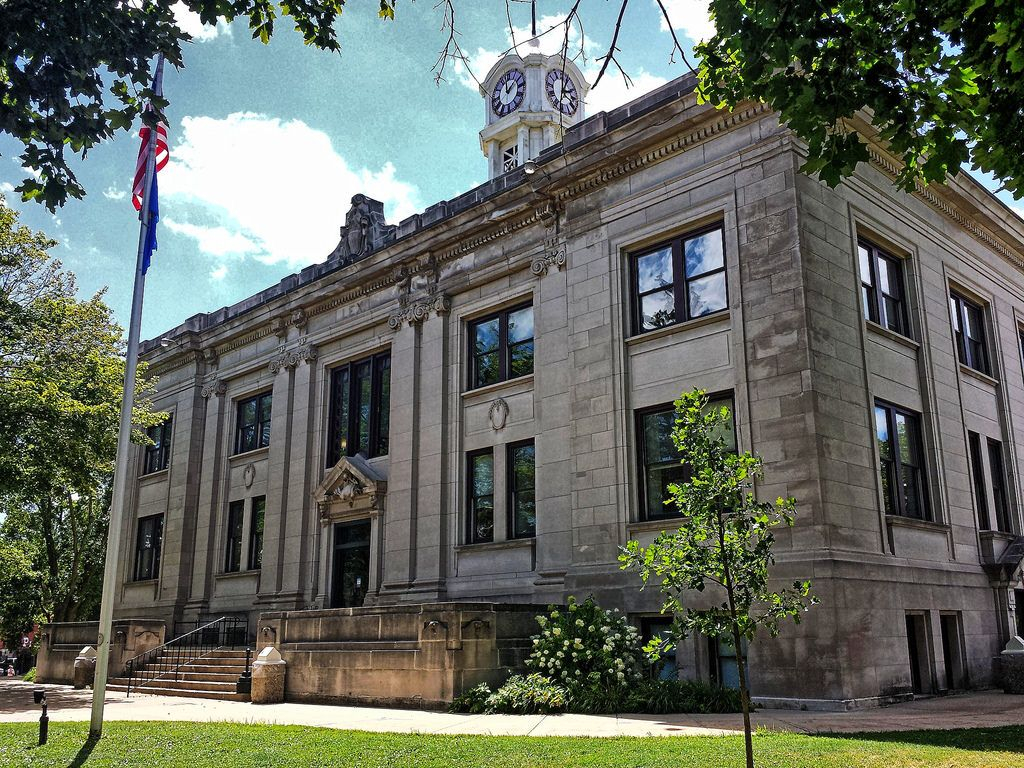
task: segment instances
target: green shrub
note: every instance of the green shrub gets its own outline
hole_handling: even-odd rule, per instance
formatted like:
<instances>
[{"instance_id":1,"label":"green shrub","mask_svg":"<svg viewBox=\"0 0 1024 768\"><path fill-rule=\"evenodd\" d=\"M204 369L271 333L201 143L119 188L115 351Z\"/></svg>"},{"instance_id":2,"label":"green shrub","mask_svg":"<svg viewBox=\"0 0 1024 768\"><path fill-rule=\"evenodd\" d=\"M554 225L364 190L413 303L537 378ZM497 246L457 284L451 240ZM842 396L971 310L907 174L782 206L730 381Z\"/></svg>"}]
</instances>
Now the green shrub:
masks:
<instances>
[{"instance_id":1,"label":"green shrub","mask_svg":"<svg viewBox=\"0 0 1024 768\"><path fill-rule=\"evenodd\" d=\"M655 714L688 713L729 713L741 711L740 695L738 690L701 681L681 680L647 679L630 689L622 704L622 711Z\"/></svg>"},{"instance_id":2,"label":"green shrub","mask_svg":"<svg viewBox=\"0 0 1024 768\"><path fill-rule=\"evenodd\" d=\"M490 713L519 714L549 714L564 711L569 703L569 695L567 690L550 679L536 673L526 676L514 675L486 700L486 711Z\"/></svg>"},{"instance_id":3,"label":"green shrub","mask_svg":"<svg viewBox=\"0 0 1024 768\"><path fill-rule=\"evenodd\" d=\"M487 701L493 692L487 683L481 683L476 686L465 691L454 698L449 707L449 711L453 713L459 713L482 714L487 712Z\"/></svg>"},{"instance_id":4,"label":"green shrub","mask_svg":"<svg viewBox=\"0 0 1024 768\"><path fill-rule=\"evenodd\" d=\"M32 667L31 669L26 672L22 678L23 681L28 682L34 682L36 678L36 667Z\"/></svg>"},{"instance_id":5,"label":"green shrub","mask_svg":"<svg viewBox=\"0 0 1024 768\"><path fill-rule=\"evenodd\" d=\"M612 691L632 684L642 679L646 665L637 630L615 611L604 611L589 597L580 604L570 595L567 608L563 610L551 607L548 615L536 617L542 631L532 639L533 645L527 664L530 668L569 688L574 695L581 689L592 691Z\"/></svg>"}]
</instances>

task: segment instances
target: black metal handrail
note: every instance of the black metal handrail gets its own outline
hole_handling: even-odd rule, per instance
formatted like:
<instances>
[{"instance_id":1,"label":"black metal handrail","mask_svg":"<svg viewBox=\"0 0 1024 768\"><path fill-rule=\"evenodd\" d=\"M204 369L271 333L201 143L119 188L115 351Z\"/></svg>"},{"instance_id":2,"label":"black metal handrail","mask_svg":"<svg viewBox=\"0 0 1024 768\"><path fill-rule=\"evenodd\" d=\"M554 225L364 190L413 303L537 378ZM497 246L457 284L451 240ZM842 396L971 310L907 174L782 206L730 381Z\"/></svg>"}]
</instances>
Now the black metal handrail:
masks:
<instances>
[{"instance_id":1,"label":"black metal handrail","mask_svg":"<svg viewBox=\"0 0 1024 768\"><path fill-rule=\"evenodd\" d=\"M179 680L182 667L203 657L218 649L247 646L248 636L248 622L244 617L221 617L156 647L139 654L125 663L125 674L127 681L127 696L131 693L132 687L138 688L157 679L170 679ZM150 668L151 663L163 657L169 660L159 664L159 668ZM247 653L246 675L249 671L249 658Z\"/></svg>"}]
</instances>

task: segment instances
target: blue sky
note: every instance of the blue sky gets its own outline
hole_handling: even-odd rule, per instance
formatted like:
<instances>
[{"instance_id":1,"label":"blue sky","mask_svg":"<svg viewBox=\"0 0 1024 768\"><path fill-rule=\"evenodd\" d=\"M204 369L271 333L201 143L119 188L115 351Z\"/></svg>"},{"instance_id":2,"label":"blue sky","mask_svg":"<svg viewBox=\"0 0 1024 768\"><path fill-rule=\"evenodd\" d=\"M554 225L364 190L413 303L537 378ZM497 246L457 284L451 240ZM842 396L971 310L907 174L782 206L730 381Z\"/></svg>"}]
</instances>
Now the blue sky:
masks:
<instances>
[{"instance_id":1,"label":"blue sky","mask_svg":"<svg viewBox=\"0 0 1024 768\"><path fill-rule=\"evenodd\" d=\"M160 174L161 201L160 246L147 280L142 338L152 338L195 314L233 303L326 256L334 248L351 196L359 191L381 200L392 223L437 201L449 199L486 180L486 166L477 135L484 122L484 103L467 71L449 69L446 82L435 85L433 67L446 38L434 1L400 3L395 22L379 21L372 2L350 2L340 23L341 55L308 49L285 23L267 47L252 40L244 24L203 27L183 13L180 24L196 38L185 50L185 69L166 72L171 163ZM89 194L83 201L71 201L53 217L36 203L23 204L10 190L22 179L18 143L0 137L0 190L26 223L61 242L53 253L76 273L83 296L108 287L107 300L123 323L127 319L139 225L128 194L138 148L137 135L124 134L94 150L75 167ZM622 104L687 71L680 62L670 63L671 39L655 0L638 0L628 6L619 45L621 62L635 82L631 90L611 71L587 100L587 115ZM510 43L504 0L462 0L457 5L460 42L480 80ZM577 62L592 81L599 65L594 58L606 49L619 4L592 0L583 4L588 60ZM680 38L693 42L711 31L702 0L666 1ZM546 29L571 3L538 0L539 30ZM512 3L513 19L520 40L529 25L529 4ZM558 48L562 32L549 34L542 47Z\"/></svg>"}]
</instances>

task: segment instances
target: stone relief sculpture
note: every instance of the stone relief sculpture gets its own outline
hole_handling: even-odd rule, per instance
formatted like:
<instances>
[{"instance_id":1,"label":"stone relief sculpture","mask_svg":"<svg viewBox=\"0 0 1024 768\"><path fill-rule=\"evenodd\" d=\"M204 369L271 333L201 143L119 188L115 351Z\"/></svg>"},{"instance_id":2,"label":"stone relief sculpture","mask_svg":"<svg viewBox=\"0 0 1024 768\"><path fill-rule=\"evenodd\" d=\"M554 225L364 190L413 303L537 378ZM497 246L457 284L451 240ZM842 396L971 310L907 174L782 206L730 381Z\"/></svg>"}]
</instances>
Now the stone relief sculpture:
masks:
<instances>
[{"instance_id":1,"label":"stone relief sculpture","mask_svg":"<svg viewBox=\"0 0 1024 768\"><path fill-rule=\"evenodd\" d=\"M329 258L338 260L343 264L349 264L367 255L382 245L386 237L395 227L386 224L383 209L383 203L361 194L355 194L351 200L351 205L345 217L345 223L340 229L340 242Z\"/></svg>"}]
</instances>

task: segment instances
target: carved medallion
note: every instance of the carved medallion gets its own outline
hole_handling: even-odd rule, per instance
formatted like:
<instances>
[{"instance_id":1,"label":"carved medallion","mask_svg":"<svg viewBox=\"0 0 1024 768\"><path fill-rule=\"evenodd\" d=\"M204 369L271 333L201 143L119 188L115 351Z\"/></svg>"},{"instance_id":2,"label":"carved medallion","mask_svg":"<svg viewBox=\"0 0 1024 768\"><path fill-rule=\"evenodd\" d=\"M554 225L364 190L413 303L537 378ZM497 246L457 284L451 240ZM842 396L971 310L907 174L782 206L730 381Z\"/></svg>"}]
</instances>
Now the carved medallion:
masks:
<instances>
[{"instance_id":1,"label":"carved medallion","mask_svg":"<svg viewBox=\"0 0 1024 768\"><path fill-rule=\"evenodd\" d=\"M249 463L243 470L243 481L246 488L251 488L256 477L256 468L253 463Z\"/></svg>"},{"instance_id":2,"label":"carved medallion","mask_svg":"<svg viewBox=\"0 0 1024 768\"><path fill-rule=\"evenodd\" d=\"M498 431L504 428L509 414L509 407L506 401L502 398L497 398L491 404L488 413L488 417L493 430Z\"/></svg>"}]
</instances>

